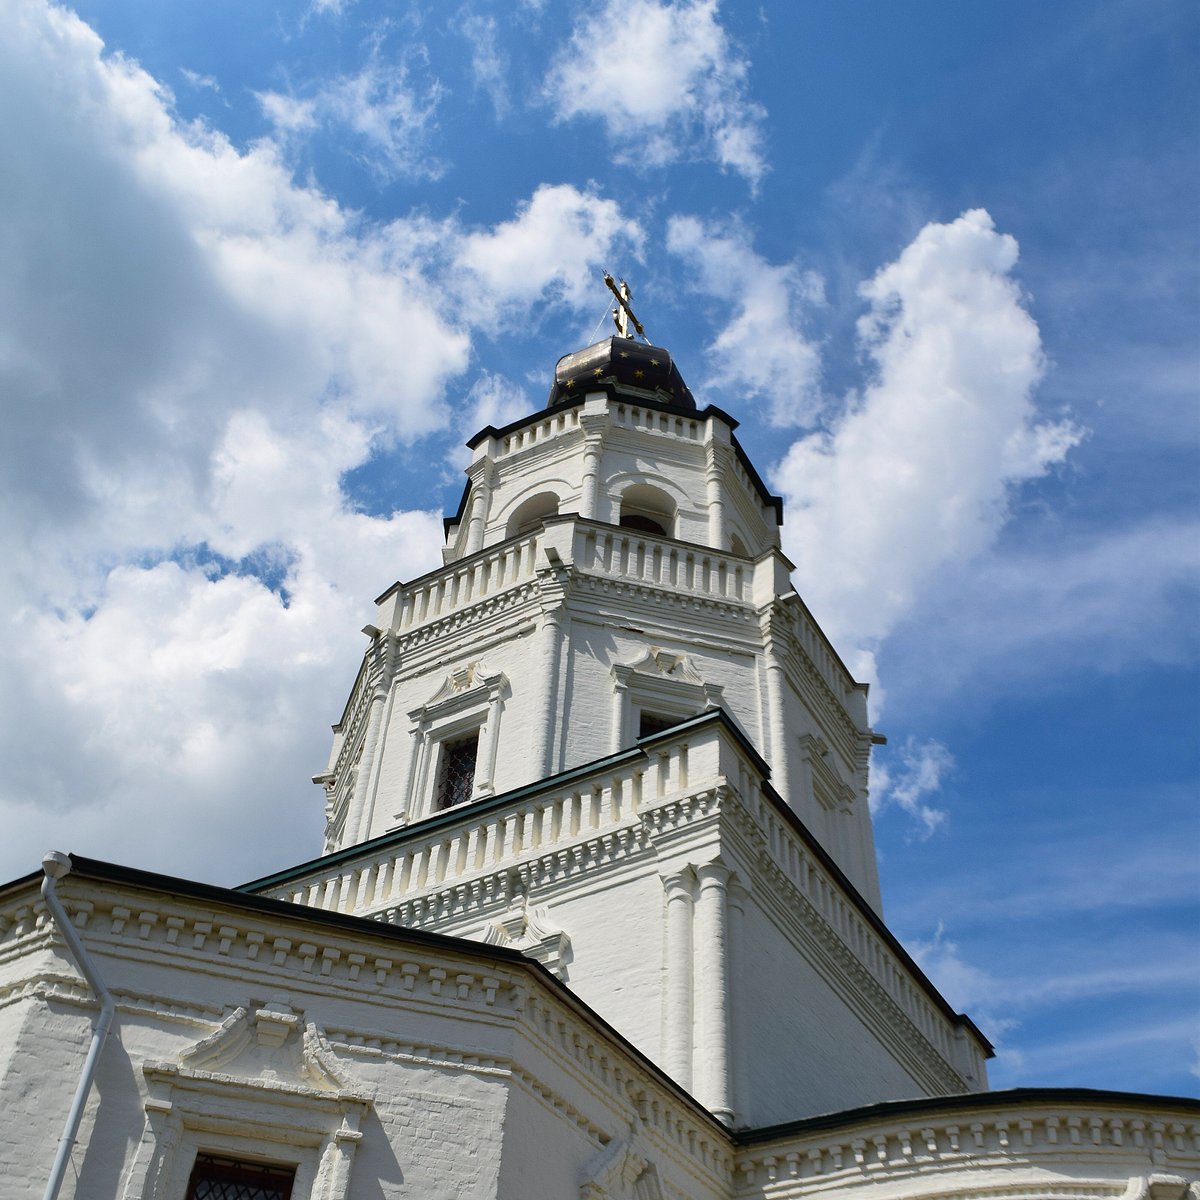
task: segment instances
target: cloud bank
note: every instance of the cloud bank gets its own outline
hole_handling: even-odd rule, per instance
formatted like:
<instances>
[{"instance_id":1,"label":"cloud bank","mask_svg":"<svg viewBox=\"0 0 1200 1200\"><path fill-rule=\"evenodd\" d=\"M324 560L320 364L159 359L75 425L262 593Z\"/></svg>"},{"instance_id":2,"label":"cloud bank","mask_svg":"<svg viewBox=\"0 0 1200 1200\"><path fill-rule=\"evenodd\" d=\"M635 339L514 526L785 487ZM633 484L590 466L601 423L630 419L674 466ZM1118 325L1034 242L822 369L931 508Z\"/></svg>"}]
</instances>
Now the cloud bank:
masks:
<instances>
[{"instance_id":1,"label":"cloud bank","mask_svg":"<svg viewBox=\"0 0 1200 1200\"><path fill-rule=\"evenodd\" d=\"M511 220L483 230L421 216L373 225L292 176L278 144L264 139L240 151L210 126L178 120L168 91L134 63L105 52L96 34L69 12L32 4L10 9L0 48L0 106L19 117L0 126L8 186L0 189L0 383L6 436L0 443L0 485L8 514L0 541L9 569L0 585L7 626L0 651L0 747L10 763L0 801L9 874L36 867L48 837L61 846L203 875L219 862L226 881L309 854L319 842L320 804L304 782L324 754L330 710L349 683L370 598L387 579L417 575L437 562L438 515L418 511L366 516L343 493L342 475L366 462L378 441L410 441L447 427L446 391L468 368L474 329L546 305L573 308L613 241L630 230L614 203L566 184L538 190ZM507 404L497 387L481 383L471 403L499 417ZM553 248L541 275L514 268L531 245ZM381 147L395 123L381 111Z\"/></svg>"}]
</instances>

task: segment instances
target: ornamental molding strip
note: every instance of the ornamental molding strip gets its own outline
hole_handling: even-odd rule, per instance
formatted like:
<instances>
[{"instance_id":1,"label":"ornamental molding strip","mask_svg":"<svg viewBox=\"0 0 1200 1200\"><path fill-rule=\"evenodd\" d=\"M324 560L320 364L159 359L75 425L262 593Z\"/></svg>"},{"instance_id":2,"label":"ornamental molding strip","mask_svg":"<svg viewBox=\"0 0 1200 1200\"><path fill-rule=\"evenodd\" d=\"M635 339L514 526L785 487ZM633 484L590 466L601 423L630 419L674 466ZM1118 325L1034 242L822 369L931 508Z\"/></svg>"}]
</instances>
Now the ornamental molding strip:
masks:
<instances>
[{"instance_id":1,"label":"ornamental molding strip","mask_svg":"<svg viewBox=\"0 0 1200 1200\"><path fill-rule=\"evenodd\" d=\"M754 618L754 612L749 604L738 600L679 591L666 584L605 576L577 567L575 585L577 592L619 598L624 605L634 601L645 601L648 607L677 609L692 615L715 615L719 618L733 618L742 623L750 623Z\"/></svg>"},{"instance_id":2,"label":"ornamental molding strip","mask_svg":"<svg viewBox=\"0 0 1200 1200\"><path fill-rule=\"evenodd\" d=\"M590 874L599 869L641 856L650 846L640 825L625 824L567 845L516 861L509 860L485 874L473 876L460 882L435 886L370 915L391 924L428 928L450 919L462 919L510 899L518 888L545 887Z\"/></svg>"},{"instance_id":3,"label":"ornamental molding strip","mask_svg":"<svg viewBox=\"0 0 1200 1200\"><path fill-rule=\"evenodd\" d=\"M508 616L512 610L535 606L542 592L537 580L530 580L512 584L496 594L486 595L457 608L406 627L396 632L398 647L403 654L428 646L436 653L438 646L457 631L464 631L473 636L488 636L488 624L494 625ZM492 633L492 641L499 641L501 636L507 636L510 631L504 628L499 635ZM406 669L401 677L411 677L424 672Z\"/></svg>"},{"instance_id":4,"label":"ornamental molding strip","mask_svg":"<svg viewBox=\"0 0 1200 1200\"><path fill-rule=\"evenodd\" d=\"M372 996L375 1002L393 1000L441 1007L465 1005L479 1012L507 1013L524 985L502 964L481 964L466 958L456 962L414 946L396 945L386 938L372 946L368 931L357 937L306 923L303 908L298 907L294 926L264 926L259 918L231 911L194 910L185 916L175 902L156 909L143 908L131 897L125 903L106 897L89 906L91 931L99 945L124 957L143 958L185 969L201 963L205 972L247 979L252 973L262 986L281 985L290 991L335 988L345 996ZM114 987L113 995L131 1010L168 1015L179 1002L168 997L127 995ZM218 1014L192 1007L186 1012L207 1024ZM68 982L83 1004L95 1003L73 978Z\"/></svg>"},{"instance_id":5,"label":"ornamental molding strip","mask_svg":"<svg viewBox=\"0 0 1200 1200\"><path fill-rule=\"evenodd\" d=\"M596 1037L594 1029L579 1023L559 1001L545 992L531 991L524 1013L530 1028L542 1038L544 1047L588 1077L595 1095L618 1101L618 1107L625 1112L625 1128L637 1127L649 1143L668 1148L671 1154L689 1160L693 1168L720 1187L733 1183L736 1156L726 1131L693 1101L687 1102L641 1072L624 1052L615 1052L612 1044ZM608 1137L589 1123L589 1128L601 1142Z\"/></svg>"},{"instance_id":6,"label":"ornamental molding strip","mask_svg":"<svg viewBox=\"0 0 1200 1200\"><path fill-rule=\"evenodd\" d=\"M1010 1177L1003 1183L969 1185L969 1195L983 1197L1043 1195L1048 1193L1012 1173L1025 1167L1041 1173L1066 1162L1074 1169L1068 1191L1054 1193L1074 1197L1122 1196L1132 1200L1185 1200L1188 1183L1170 1169L1200 1167L1200 1124L1186 1119L1166 1119L1130 1108L1104 1110L1078 1104L1047 1108L1025 1104L998 1110L982 1106L943 1112L914 1113L906 1120L882 1120L831 1131L786 1136L743 1150L739 1158L740 1198L780 1200L823 1194L874 1196L876 1187L905 1185L904 1196L936 1195L942 1200L965 1195L961 1190L937 1188L932 1181L941 1173L958 1182L958 1169L1000 1169ZM915 1193L908 1189L920 1178L927 1184Z\"/></svg>"}]
</instances>

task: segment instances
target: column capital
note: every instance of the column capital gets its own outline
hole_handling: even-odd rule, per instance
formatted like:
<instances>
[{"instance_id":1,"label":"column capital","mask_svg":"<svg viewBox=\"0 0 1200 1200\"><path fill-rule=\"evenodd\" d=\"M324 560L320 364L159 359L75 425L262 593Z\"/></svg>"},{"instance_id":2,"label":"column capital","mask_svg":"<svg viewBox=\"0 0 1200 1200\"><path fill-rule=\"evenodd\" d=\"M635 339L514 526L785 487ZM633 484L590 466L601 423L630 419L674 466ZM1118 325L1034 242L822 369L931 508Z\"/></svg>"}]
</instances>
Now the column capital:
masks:
<instances>
[{"instance_id":1,"label":"column capital","mask_svg":"<svg viewBox=\"0 0 1200 1200\"><path fill-rule=\"evenodd\" d=\"M661 875L663 885L668 901L683 897L691 900L692 888L691 868L686 866Z\"/></svg>"},{"instance_id":2,"label":"column capital","mask_svg":"<svg viewBox=\"0 0 1200 1200\"><path fill-rule=\"evenodd\" d=\"M485 484L490 487L496 482L497 468L494 459L487 457L474 459L465 469L465 473L470 481Z\"/></svg>"},{"instance_id":3,"label":"column capital","mask_svg":"<svg viewBox=\"0 0 1200 1200\"><path fill-rule=\"evenodd\" d=\"M556 580L551 580L548 584L543 583L539 597L539 607L541 618L541 626L559 627L566 613L567 589Z\"/></svg>"},{"instance_id":4,"label":"column capital","mask_svg":"<svg viewBox=\"0 0 1200 1200\"><path fill-rule=\"evenodd\" d=\"M610 422L606 405L603 409L590 411L586 409L580 413L579 423L585 434L588 444L599 444Z\"/></svg>"},{"instance_id":5,"label":"column capital","mask_svg":"<svg viewBox=\"0 0 1200 1200\"><path fill-rule=\"evenodd\" d=\"M694 867L701 892L714 888L720 888L724 890L732 874L729 868L718 862L712 862Z\"/></svg>"}]
</instances>

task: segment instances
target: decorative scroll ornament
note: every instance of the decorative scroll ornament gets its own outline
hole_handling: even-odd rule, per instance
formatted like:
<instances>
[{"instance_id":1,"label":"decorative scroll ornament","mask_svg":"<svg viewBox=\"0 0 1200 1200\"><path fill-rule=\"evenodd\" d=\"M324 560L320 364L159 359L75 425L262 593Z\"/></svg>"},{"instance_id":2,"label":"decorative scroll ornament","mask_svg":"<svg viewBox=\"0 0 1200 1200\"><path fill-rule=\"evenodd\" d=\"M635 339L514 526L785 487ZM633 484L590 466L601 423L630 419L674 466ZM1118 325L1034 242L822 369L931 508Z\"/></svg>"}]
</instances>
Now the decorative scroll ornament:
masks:
<instances>
[{"instance_id":1,"label":"decorative scroll ornament","mask_svg":"<svg viewBox=\"0 0 1200 1200\"><path fill-rule=\"evenodd\" d=\"M571 947L570 939L563 929L551 921L546 907L530 907L524 895L517 897L507 910L489 923L485 930L483 939L485 943L512 947L541 963L561 980L566 980L566 969Z\"/></svg>"}]
</instances>

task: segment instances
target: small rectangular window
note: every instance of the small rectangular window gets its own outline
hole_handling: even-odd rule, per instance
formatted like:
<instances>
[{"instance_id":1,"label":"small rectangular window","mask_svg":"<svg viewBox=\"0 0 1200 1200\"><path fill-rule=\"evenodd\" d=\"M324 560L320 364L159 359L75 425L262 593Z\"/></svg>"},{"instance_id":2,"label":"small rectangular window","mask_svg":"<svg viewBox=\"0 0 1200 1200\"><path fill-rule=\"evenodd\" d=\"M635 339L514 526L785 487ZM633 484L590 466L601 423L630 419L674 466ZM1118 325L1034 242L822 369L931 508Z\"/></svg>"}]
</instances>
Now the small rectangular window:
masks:
<instances>
[{"instance_id":1,"label":"small rectangular window","mask_svg":"<svg viewBox=\"0 0 1200 1200\"><path fill-rule=\"evenodd\" d=\"M638 738L644 738L663 731L676 725L686 718L651 713L643 710L640 714Z\"/></svg>"},{"instance_id":2,"label":"small rectangular window","mask_svg":"<svg viewBox=\"0 0 1200 1200\"><path fill-rule=\"evenodd\" d=\"M295 1167L242 1161L206 1153L198 1153L189 1181L186 1200L290 1200L295 1174Z\"/></svg>"},{"instance_id":3,"label":"small rectangular window","mask_svg":"<svg viewBox=\"0 0 1200 1200\"><path fill-rule=\"evenodd\" d=\"M467 802L472 798L478 753L479 733L477 729L466 736L442 742L437 783L433 800L433 811L438 812Z\"/></svg>"}]
</instances>

